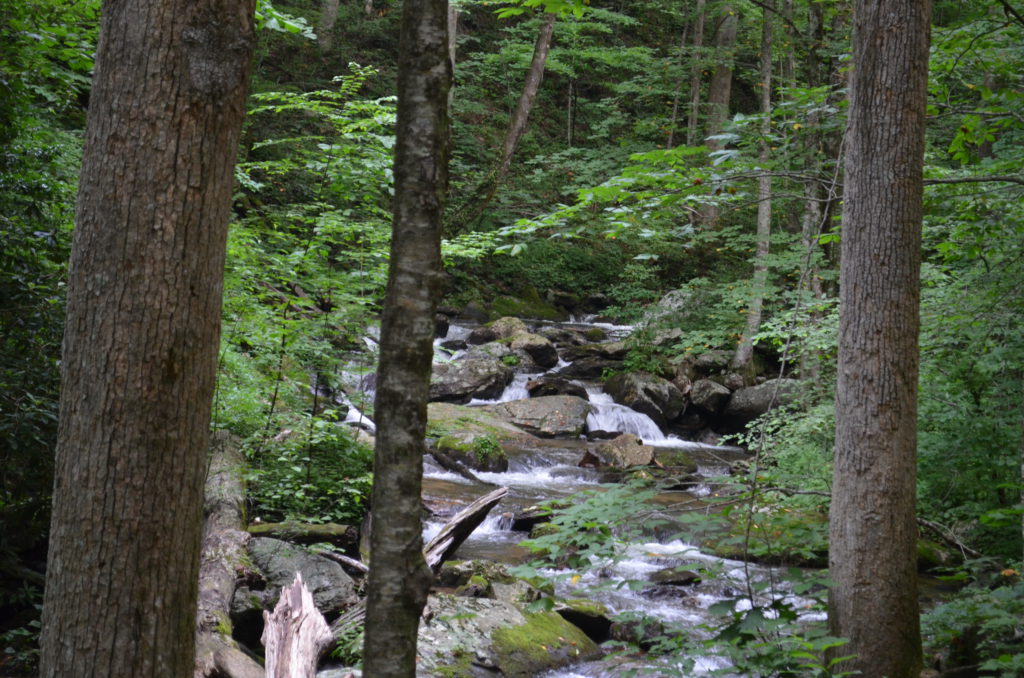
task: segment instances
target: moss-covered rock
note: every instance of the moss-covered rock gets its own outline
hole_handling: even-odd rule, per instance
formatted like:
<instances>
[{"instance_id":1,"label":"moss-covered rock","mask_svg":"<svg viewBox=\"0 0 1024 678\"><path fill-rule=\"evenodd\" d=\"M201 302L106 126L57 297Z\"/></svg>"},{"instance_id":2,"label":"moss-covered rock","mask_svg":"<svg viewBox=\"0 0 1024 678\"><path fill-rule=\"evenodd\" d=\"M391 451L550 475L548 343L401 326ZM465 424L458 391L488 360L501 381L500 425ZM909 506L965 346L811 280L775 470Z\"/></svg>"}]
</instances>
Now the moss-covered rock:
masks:
<instances>
[{"instance_id":1,"label":"moss-covered rock","mask_svg":"<svg viewBox=\"0 0 1024 678\"><path fill-rule=\"evenodd\" d=\"M438 439L435 444L438 450L445 453L474 470L486 472L504 472L508 470L509 463L508 457L496 436L490 433L482 433L466 431L445 435Z\"/></svg>"},{"instance_id":2,"label":"moss-covered rock","mask_svg":"<svg viewBox=\"0 0 1024 678\"><path fill-rule=\"evenodd\" d=\"M492 318L499 318L507 316L547 320L562 320L567 317L566 313L544 300L535 288L528 288L518 296L498 296L490 303L490 314Z\"/></svg>"},{"instance_id":3,"label":"moss-covered rock","mask_svg":"<svg viewBox=\"0 0 1024 678\"><path fill-rule=\"evenodd\" d=\"M564 666L570 663L592 659L600 655L601 651L589 637L559 614L551 612L531 613L527 612L524 624L497 629L492 636L494 661L504 675L510 678L529 678L547 669Z\"/></svg>"},{"instance_id":4,"label":"moss-covered rock","mask_svg":"<svg viewBox=\"0 0 1024 678\"><path fill-rule=\"evenodd\" d=\"M516 441L523 442L537 440L534 436L500 417L481 408L464 406L450 403L433 402L428 405L428 436L438 438L451 434L464 432L482 435L492 435L500 441Z\"/></svg>"}]
</instances>

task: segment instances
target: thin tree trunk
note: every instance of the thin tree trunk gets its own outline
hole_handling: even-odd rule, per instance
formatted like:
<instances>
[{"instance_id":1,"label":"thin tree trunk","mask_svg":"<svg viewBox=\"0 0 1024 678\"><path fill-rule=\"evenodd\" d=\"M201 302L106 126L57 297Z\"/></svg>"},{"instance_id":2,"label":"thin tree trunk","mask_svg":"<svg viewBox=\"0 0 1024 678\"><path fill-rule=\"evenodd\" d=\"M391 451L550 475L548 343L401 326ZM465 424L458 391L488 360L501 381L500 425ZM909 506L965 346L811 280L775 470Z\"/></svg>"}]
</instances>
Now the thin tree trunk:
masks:
<instances>
[{"instance_id":1,"label":"thin tree trunk","mask_svg":"<svg viewBox=\"0 0 1024 678\"><path fill-rule=\"evenodd\" d=\"M551 46L553 31L557 16L552 13L544 14L544 19L534 47L534 52L521 95L511 121L502 149L500 165L495 180L495 186L499 185L507 175L515 152L524 133L531 110L543 78L546 61Z\"/></svg>"},{"instance_id":2,"label":"thin tree trunk","mask_svg":"<svg viewBox=\"0 0 1024 678\"><path fill-rule=\"evenodd\" d=\"M672 148L674 144L675 129L679 116L680 101L683 83L683 78L681 74L677 79L674 91L672 106L668 128L668 135L666 143L666 148ZM677 69L681 72L684 62L688 25L683 28L681 35L677 60Z\"/></svg>"},{"instance_id":3,"label":"thin tree trunk","mask_svg":"<svg viewBox=\"0 0 1024 678\"><path fill-rule=\"evenodd\" d=\"M322 52L329 52L333 45L333 31L337 21L339 9L339 0L322 0L320 23L320 29L317 35L318 46Z\"/></svg>"},{"instance_id":4,"label":"thin tree trunk","mask_svg":"<svg viewBox=\"0 0 1024 678\"><path fill-rule=\"evenodd\" d=\"M770 144L768 138L771 132L772 88L772 13L775 0L764 0L760 66L761 90L761 111L764 116L760 130L762 136L760 153L761 171L758 182L757 236L752 285L752 295L747 310L745 330L741 337L731 363L732 369L752 376L753 338L760 329L767 283L768 271L767 261L770 247L772 209L771 193L772 187L771 180L766 167L770 160Z\"/></svg>"},{"instance_id":5,"label":"thin tree trunk","mask_svg":"<svg viewBox=\"0 0 1024 678\"><path fill-rule=\"evenodd\" d=\"M498 165L494 173L474 193L474 204L469 206L470 211L466 217L457 217L453 230L457 231L478 219L490 203L509 172L514 155L524 133L532 107L542 81L547 57L550 50L557 15L546 12L536 41L530 67L525 80L523 89L512 117L509 128L504 140Z\"/></svg>"},{"instance_id":6,"label":"thin tree trunk","mask_svg":"<svg viewBox=\"0 0 1024 678\"><path fill-rule=\"evenodd\" d=\"M694 34L690 85L689 110L686 142L688 146L696 145L698 137L698 129L703 61L705 10L705 0L697 0L695 26Z\"/></svg>"},{"instance_id":7,"label":"thin tree trunk","mask_svg":"<svg viewBox=\"0 0 1024 678\"><path fill-rule=\"evenodd\" d=\"M373 524L371 534L364 658L366 675L376 678L410 678L415 675L416 643L419 619L432 577L423 555L421 512L422 464L436 308L442 285L440 246L442 213L446 190L449 135L447 100L450 78L447 0L423 0L405 4L402 17L398 87L399 97L395 164L395 200L388 286L382 319L376 407L377 430L372 498Z\"/></svg>"},{"instance_id":8,"label":"thin tree trunk","mask_svg":"<svg viewBox=\"0 0 1024 678\"><path fill-rule=\"evenodd\" d=\"M109 0L102 5L100 34L87 124L68 284L59 426L41 644L41 676L135 676L179 678L193 673L198 571L210 417L219 341L224 256L237 151L254 40L253 3L249 0Z\"/></svg>"},{"instance_id":9,"label":"thin tree trunk","mask_svg":"<svg viewBox=\"0 0 1024 678\"><path fill-rule=\"evenodd\" d=\"M840 664L839 669L892 678L918 678L922 665L917 596L915 496L916 484L916 402L918 371L919 287L923 182L922 177L931 3L927 0L860 0L856 1L843 216L835 468L830 519L830 573L829 620L831 633L850 642L834 652L856 657Z\"/></svg>"},{"instance_id":10,"label":"thin tree trunk","mask_svg":"<svg viewBox=\"0 0 1024 678\"><path fill-rule=\"evenodd\" d=\"M460 13L458 8L454 5L449 4L447 12L448 36L448 54L452 75L452 82L448 92L447 105L449 120L451 120L453 115L453 107L455 91L455 78L457 54L457 45L458 23Z\"/></svg>"}]
</instances>

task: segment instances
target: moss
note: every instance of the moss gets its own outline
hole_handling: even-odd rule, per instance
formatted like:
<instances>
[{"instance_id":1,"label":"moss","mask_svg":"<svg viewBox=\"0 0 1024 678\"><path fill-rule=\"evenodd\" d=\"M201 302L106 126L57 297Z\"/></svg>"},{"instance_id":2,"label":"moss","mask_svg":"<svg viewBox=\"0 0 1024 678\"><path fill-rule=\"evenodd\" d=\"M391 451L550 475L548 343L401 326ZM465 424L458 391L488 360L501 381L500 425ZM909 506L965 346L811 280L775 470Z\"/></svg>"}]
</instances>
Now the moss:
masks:
<instances>
[{"instance_id":1,"label":"moss","mask_svg":"<svg viewBox=\"0 0 1024 678\"><path fill-rule=\"evenodd\" d=\"M591 327L584 331L584 335L587 340L591 342L601 342L607 339L607 335L605 331L598 327Z\"/></svg>"},{"instance_id":2,"label":"moss","mask_svg":"<svg viewBox=\"0 0 1024 678\"><path fill-rule=\"evenodd\" d=\"M526 624L496 630L492 636L495 661L504 675L510 678L531 677L548 668L560 666L595 656L600 652L594 642L579 629L552 611L539 613L525 613Z\"/></svg>"},{"instance_id":3,"label":"moss","mask_svg":"<svg viewBox=\"0 0 1024 678\"><path fill-rule=\"evenodd\" d=\"M452 653L454 659L453 663L437 666L432 673L439 678L471 678L475 675L472 668L473 662L473 658L472 653L463 651L461 652L456 651Z\"/></svg>"},{"instance_id":4,"label":"moss","mask_svg":"<svg viewBox=\"0 0 1024 678\"><path fill-rule=\"evenodd\" d=\"M566 314L543 300L535 288L528 288L520 297L502 296L497 297L490 303L490 315L493 319L509 316L520 318L528 318L550 320L563 320Z\"/></svg>"}]
</instances>

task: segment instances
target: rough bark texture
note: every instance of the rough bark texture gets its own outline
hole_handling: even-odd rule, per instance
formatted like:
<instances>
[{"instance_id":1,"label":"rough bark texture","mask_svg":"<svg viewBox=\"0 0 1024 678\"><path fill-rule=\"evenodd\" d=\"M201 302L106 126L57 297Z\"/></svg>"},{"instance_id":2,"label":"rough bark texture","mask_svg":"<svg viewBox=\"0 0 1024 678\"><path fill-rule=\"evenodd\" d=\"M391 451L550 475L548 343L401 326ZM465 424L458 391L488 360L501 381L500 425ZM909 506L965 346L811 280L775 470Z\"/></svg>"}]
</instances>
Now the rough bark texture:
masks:
<instances>
[{"instance_id":1,"label":"rough bark texture","mask_svg":"<svg viewBox=\"0 0 1024 678\"><path fill-rule=\"evenodd\" d=\"M200 539L210 410L219 338L223 266L235 157L243 114L253 41L252 0L111 0L103 3L101 29L89 109L69 279L53 510L44 607L41 668L42 676L188 676L192 674Z\"/></svg>"},{"instance_id":2,"label":"rough bark texture","mask_svg":"<svg viewBox=\"0 0 1024 678\"><path fill-rule=\"evenodd\" d=\"M729 4L722 8L715 39L718 62L713 73L708 94L708 110L707 136L720 134L729 115L729 104L731 96L733 57L738 28L738 18L734 8ZM719 146L716 140L708 141L708 147L715 151Z\"/></svg>"},{"instance_id":3,"label":"rough bark texture","mask_svg":"<svg viewBox=\"0 0 1024 678\"><path fill-rule=\"evenodd\" d=\"M768 275L767 261L770 249L772 210L772 182L765 166L769 163L771 150L768 138L771 132L770 120L772 101L772 44L773 38L771 13L774 9L774 0L765 0L763 11L761 55L760 61L761 87L761 111L765 116L760 127L762 138L759 158L762 165L762 173L758 180L758 196L756 242L751 298L747 311L745 329L732 360L731 368L742 373L750 373L753 354L753 338L760 328Z\"/></svg>"},{"instance_id":4,"label":"rough bark texture","mask_svg":"<svg viewBox=\"0 0 1024 678\"><path fill-rule=\"evenodd\" d=\"M859 670L863 676L918 677L921 667L915 548L916 395L918 376L919 285L924 131L931 4L928 0L860 0L856 2L843 218L835 473L830 526L830 624L833 634L851 639L839 652L857 657L841 665L842 670Z\"/></svg>"},{"instance_id":5,"label":"rough bark texture","mask_svg":"<svg viewBox=\"0 0 1024 678\"><path fill-rule=\"evenodd\" d=\"M238 649L230 634L230 606L236 588L237 568L249 558L246 550L250 537L244 526L244 484L241 477L244 461L238 442L222 431L212 438L210 468L206 483L204 509L205 519L200 563L198 610L196 622L196 654L194 678L206 678L217 674L237 677L263 675L263 668Z\"/></svg>"},{"instance_id":6,"label":"rough bark texture","mask_svg":"<svg viewBox=\"0 0 1024 678\"><path fill-rule=\"evenodd\" d=\"M371 538L364 659L366 675L381 678L414 676L418 623L432 577L423 557L420 514L422 470L435 311L442 280L440 252L441 221L447 180L448 129L447 94L452 74L448 54L447 9L446 0L422 0L405 4L403 11L398 86L399 97L395 167L395 205L388 286L382 321L376 406L377 430L372 501L373 523Z\"/></svg>"}]
</instances>

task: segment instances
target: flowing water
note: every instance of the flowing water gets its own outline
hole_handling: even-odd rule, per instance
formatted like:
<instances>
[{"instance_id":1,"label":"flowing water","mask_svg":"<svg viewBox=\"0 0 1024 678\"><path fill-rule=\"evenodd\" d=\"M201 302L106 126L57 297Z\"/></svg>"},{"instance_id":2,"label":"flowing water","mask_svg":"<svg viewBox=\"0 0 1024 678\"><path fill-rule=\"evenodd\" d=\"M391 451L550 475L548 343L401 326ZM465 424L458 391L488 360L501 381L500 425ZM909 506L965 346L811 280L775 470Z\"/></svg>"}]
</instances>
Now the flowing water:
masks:
<instances>
[{"instance_id":1,"label":"flowing water","mask_svg":"<svg viewBox=\"0 0 1024 678\"><path fill-rule=\"evenodd\" d=\"M773 570L707 555L690 545L674 539L664 542L652 540L628 545L621 559L597 565L585 572L551 571L547 574L559 581L555 590L560 596L592 599L605 605L611 614L642 612L669 623L684 625L697 638L708 634L703 628L716 620L709 608L719 601L739 597L759 583L772 582L766 589L777 593L759 593L753 598L760 606L770 603L773 595L800 609L806 602L792 596ZM529 551L518 544L529 536L511 529L513 515L550 499L566 499L581 491L599 487L600 471L578 466L589 444L587 440L540 440L508 450L510 465L506 473L475 473L482 481L510 489L510 493L460 548L456 558L491 560L513 565L528 559ZM614 402L597 384L584 383L592 408L587 420L587 430L630 432L654 447L683 450L698 460L698 476L717 476L727 474L730 462L744 456L740 448L706 445L667 435L648 416ZM429 456L424 463L424 499L440 518L425 525L425 540L442 528L443 520L485 492L479 485L437 466ZM715 578L685 587L669 587L636 589L626 584L647 579L652 573L671 568L691 568L702 571L710 566L717 572ZM626 666L604 660L546 673L543 678L610 678L623 675L627 668L652 670L652 665ZM474 400L469 405L484 405L530 397L525 384L543 373L517 374L502 394L492 401ZM687 492L675 492L659 497L660 503L691 508L711 491L708 485L695 482ZM697 675L728 666L723 658L711 656L694 659L694 668L683 674L669 666L641 675ZM373 425L351 402L348 418L372 430ZM600 325L613 340L628 334L629 327ZM462 355L442 349L435 343L437 360L457 360ZM470 328L451 326L448 338L466 338ZM364 392L373 387L365 379L359 384ZM553 372L566 365L562 360Z\"/></svg>"}]
</instances>

